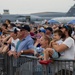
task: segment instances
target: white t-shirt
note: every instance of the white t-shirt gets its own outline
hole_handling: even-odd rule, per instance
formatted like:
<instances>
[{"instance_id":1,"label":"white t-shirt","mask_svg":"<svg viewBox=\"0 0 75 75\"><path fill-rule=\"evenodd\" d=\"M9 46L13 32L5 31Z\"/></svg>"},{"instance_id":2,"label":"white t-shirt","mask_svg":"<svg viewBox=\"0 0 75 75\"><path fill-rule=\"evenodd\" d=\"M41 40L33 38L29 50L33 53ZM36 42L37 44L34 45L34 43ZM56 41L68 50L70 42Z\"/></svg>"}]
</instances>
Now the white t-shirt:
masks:
<instances>
[{"instance_id":1,"label":"white t-shirt","mask_svg":"<svg viewBox=\"0 0 75 75\"><path fill-rule=\"evenodd\" d=\"M60 45L61 44L63 43L62 39L59 40L55 42Z\"/></svg>"},{"instance_id":2,"label":"white t-shirt","mask_svg":"<svg viewBox=\"0 0 75 75\"><path fill-rule=\"evenodd\" d=\"M60 45L61 44L63 43L62 39L59 40L55 42ZM60 52L61 55L64 55L64 52Z\"/></svg>"},{"instance_id":3,"label":"white t-shirt","mask_svg":"<svg viewBox=\"0 0 75 75\"><path fill-rule=\"evenodd\" d=\"M18 41L20 40L18 39L14 40L12 37L11 48L12 51L16 50L16 46Z\"/></svg>"},{"instance_id":4,"label":"white t-shirt","mask_svg":"<svg viewBox=\"0 0 75 75\"><path fill-rule=\"evenodd\" d=\"M60 56L60 58L67 59L74 59L75 54L75 50L74 41L71 37L69 37L61 44L64 44L69 48L64 51L64 55L62 56Z\"/></svg>"},{"instance_id":5,"label":"white t-shirt","mask_svg":"<svg viewBox=\"0 0 75 75\"><path fill-rule=\"evenodd\" d=\"M65 44L68 48L64 51L64 55L63 56L61 55L59 59L66 60L74 60L75 53L74 40L70 37L69 37L62 43ZM62 65L61 62L59 62L59 70L57 70L58 66L57 67L57 63L55 63L56 65L56 72L62 70L60 69L65 69L65 62L62 62ZM73 62L68 63L67 61L66 64L66 69L69 70L73 71ZM61 68L61 66L62 66L62 67Z\"/></svg>"}]
</instances>

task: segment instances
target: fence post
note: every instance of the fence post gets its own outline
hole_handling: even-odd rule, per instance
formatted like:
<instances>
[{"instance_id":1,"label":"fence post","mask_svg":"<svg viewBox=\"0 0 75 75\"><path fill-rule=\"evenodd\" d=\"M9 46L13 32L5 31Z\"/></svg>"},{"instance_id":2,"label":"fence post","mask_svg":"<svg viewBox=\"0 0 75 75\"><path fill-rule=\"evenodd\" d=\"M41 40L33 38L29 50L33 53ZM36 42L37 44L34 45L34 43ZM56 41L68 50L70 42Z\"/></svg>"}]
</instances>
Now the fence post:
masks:
<instances>
[{"instance_id":1,"label":"fence post","mask_svg":"<svg viewBox=\"0 0 75 75\"><path fill-rule=\"evenodd\" d=\"M52 60L46 60L48 61L42 60L40 60L39 63L42 64L43 68L43 75L48 75L48 71L49 67L48 66L50 65L48 64L52 62Z\"/></svg>"},{"instance_id":2,"label":"fence post","mask_svg":"<svg viewBox=\"0 0 75 75\"><path fill-rule=\"evenodd\" d=\"M9 57L9 75L14 75L13 70L13 56Z\"/></svg>"}]
</instances>

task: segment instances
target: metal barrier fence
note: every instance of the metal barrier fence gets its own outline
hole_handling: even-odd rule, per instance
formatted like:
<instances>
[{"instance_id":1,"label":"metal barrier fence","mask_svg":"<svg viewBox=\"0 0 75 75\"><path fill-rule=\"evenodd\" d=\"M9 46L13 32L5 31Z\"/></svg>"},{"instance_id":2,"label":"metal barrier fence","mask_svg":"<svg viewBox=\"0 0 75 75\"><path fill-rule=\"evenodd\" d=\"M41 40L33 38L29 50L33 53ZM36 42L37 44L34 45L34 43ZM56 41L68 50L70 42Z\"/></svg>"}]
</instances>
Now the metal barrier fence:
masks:
<instances>
[{"instance_id":1,"label":"metal barrier fence","mask_svg":"<svg viewBox=\"0 0 75 75\"><path fill-rule=\"evenodd\" d=\"M0 54L0 75L7 75L7 56L5 55Z\"/></svg>"},{"instance_id":2,"label":"metal barrier fence","mask_svg":"<svg viewBox=\"0 0 75 75\"><path fill-rule=\"evenodd\" d=\"M17 59L12 58L14 57L5 57L5 60L4 58L0 59L0 75L75 75L75 60L65 60L67 59L60 60L62 59L58 60L55 60L51 63L47 64L49 65L41 64L40 64L38 59L37 58L33 56L22 55Z\"/></svg>"},{"instance_id":3,"label":"metal barrier fence","mask_svg":"<svg viewBox=\"0 0 75 75\"><path fill-rule=\"evenodd\" d=\"M75 73L75 60L69 60L63 59L65 60L55 60L51 63L47 64L49 65L42 64L44 65L39 64L39 60L35 57L33 56L29 56L23 55L18 59L17 60L18 64L17 65L15 68L16 69L12 71L15 71L13 72L14 74L12 75L75 75L74 71Z\"/></svg>"},{"instance_id":4,"label":"metal barrier fence","mask_svg":"<svg viewBox=\"0 0 75 75\"><path fill-rule=\"evenodd\" d=\"M16 65L13 64L13 68L12 68L13 74L12 73L12 72L10 72L11 74L12 75L40 75L38 74L42 75L43 70L42 69L42 65L40 64L39 63L37 58L33 56L21 55L17 60L17 65L15 62ZM13 61L14 63L14 59L12 62L12 58L10 59L12 63ZM10 65L12 66L12 64Z\"/></svg>"},{"instance_id":5,"label":"metal barrier fence","mask_svg":"<svg viewBox=\"0 0 75 75\"><path fill-rule=\"evenodd\" d=\"M75 75L75 60L70 60L64 59L60 60L62 59L58 60L55 60L51 63L47 64L49 65L43 65L45 64L41 65L44 67L43 74L44 75Z\"/></svg>"}]
</instances>

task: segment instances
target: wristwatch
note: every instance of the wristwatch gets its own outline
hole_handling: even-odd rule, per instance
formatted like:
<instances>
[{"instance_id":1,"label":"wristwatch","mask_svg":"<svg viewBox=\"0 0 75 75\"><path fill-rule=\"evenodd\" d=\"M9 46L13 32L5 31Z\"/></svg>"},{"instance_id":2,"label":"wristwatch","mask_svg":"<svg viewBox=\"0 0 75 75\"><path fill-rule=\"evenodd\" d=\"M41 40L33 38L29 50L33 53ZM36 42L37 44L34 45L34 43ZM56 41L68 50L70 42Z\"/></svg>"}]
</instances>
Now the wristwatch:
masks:
<instances>
[{"instance_id":1,"label":"wristwatch","mask_svg":"<svg viewBox=\"0 0 75 75\"><path fill-rule=\"evenodd\" d=\"M21 54L22 53L25 51L21 50Z\"/></svg>"}]
</instances>

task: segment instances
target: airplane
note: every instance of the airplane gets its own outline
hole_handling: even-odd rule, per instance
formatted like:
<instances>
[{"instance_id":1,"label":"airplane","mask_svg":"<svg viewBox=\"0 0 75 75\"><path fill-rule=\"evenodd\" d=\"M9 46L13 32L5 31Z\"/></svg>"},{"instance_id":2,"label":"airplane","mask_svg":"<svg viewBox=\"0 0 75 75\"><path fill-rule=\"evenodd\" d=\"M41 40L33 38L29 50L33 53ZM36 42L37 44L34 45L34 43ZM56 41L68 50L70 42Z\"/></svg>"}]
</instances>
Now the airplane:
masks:
<instances>
[{"instance_id":1,"label":"airplane","mask_svg":"<svg viewBox=\"0 0 75 75\"><path fill-rule=\"evenodd\" d=\"M43 18L44 19L49 20L55 17L63 17L67 14L66 13L60 12L42 12L38 13L30 14L33 15L38 16Z\"/></svg>"},{"instance_id":2,"label":"airplane","mask_svg":"<svg viewBox=\"0 0 75 75\"><path fill-rule=\"evenodd\" d=\"M52 18L51 20L54 20L60 23L62 23L66 24L72 20L75 20L75 17L60 17L56 18Z\"/></svg>"},{"instance_id":3,"label":"airplane","mask_svg":"<svg viewBox=\"0 0 75 75\"><path fill-rule=\"evenodd\" d=\"M35 15L43 17L44 19L51 20L49 19L54 20L55 20L59 22L60 23L65 23L63 24L67 23L72 20L75 20L75 3L69 10L67 13L56 12L52 12L40 13L33 14Z\"/></svg>"},{"instance_id":4,"label":"airplane","mask_svg":"<svg viewBox=\"0 0 75 75\"><path fill-rule=\"evenodd\" d=\"M75 3L66 14L64 17L56 17L51 19L51 20L55 20L61 23L64 23L65 24L72 20L75 20Z\"/></svg>"},{"instance_id":5,"label":"airplane","mask_svg":"<svg viewBox=\"0 0 75 75\"><path fill-rule=\"evenodd\" d=\"M32 23L32 22L38 22L38 21L42 21L46 19L46 20L54 19L55 20L62 22L66 21L67 22L66 20L68 20L68 19L71 20L75 18L75 5L73 5L67 13L63 13L63 12L42 12L42 13L34 13L34 14L30 14L28 15L29 14L21 15L21 14L19 14L17 15L17 14L2 14L0 15L0 22L2 23L7 19L11 20L11 22L16 22L18 20L19 22L31 22ZM65 20L65 19L67 19Z\"/></svg>"}]
</instances>

